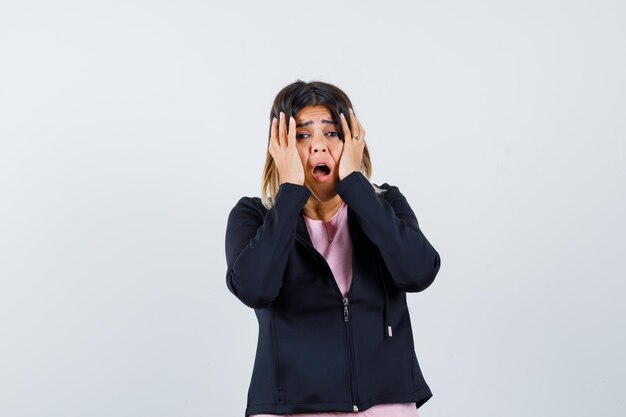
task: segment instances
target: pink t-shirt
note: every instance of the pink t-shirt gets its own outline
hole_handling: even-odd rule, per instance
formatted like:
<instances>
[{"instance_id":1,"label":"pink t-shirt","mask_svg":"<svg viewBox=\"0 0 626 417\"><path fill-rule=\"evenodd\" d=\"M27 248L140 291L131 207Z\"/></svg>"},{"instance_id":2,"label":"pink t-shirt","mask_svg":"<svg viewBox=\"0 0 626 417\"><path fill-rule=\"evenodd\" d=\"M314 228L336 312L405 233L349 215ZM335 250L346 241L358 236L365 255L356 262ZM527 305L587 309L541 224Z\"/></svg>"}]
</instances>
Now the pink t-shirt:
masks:
<instances>
[{"instance_id":1,"label":"pink t-shirt","mask_svg":"<svg viewBox=\"0 0 626 417\"><path fill-rule=\"evenodd\" d=\"M352 243L349 231L347 213L348 205L344 202L332 218L328 221L311 219L303 215L313 245L326 260L343 295L346 296L350 286L352 275ZM341 416L362 417L419 417L415 402L409 403L377 404L366 410L358 412L332 412L288 414L283 415L261 414L252 415L251 417L337 417Z\"/></svg>"}]
</instances>

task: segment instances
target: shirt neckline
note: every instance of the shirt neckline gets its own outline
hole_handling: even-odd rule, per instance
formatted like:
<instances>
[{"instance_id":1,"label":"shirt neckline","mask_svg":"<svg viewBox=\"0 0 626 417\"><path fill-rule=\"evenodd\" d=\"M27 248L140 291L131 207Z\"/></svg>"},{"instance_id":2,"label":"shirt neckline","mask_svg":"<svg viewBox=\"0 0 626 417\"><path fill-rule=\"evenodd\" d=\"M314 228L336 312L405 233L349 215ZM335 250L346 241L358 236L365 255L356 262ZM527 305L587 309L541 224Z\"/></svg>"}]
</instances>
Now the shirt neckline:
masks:
<instances>
[{"instance_id":1,"label":"shirt neckline","mask_svg":"<svg viewBox=\"0 0 626 417\"><path fill-rule=\"evenodd\" d=\"M325 221L321 219L313 219L303 214L301 215L307 220L312 222L323 223L321 222L328 223L329 223L333 221L338 217L339 213L343 210L345 205L346 205L345 201L344 201L334 215L329 220Z\"/></svg>"}]
</instances>

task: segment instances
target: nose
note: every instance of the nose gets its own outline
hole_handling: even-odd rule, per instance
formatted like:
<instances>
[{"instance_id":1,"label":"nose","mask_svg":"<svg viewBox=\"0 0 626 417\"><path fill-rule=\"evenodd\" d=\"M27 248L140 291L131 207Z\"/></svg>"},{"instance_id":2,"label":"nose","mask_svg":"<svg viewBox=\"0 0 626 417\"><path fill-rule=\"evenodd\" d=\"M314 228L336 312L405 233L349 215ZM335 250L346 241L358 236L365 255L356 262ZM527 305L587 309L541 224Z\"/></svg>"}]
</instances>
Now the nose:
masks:
<instances>
[{"instance_id":1,"label":"nose","mask_svg":"<svg viewBox=\"0 0 626 417\"><path fill-rule=\"evenodd\" d=\"M323 152L327 152L327 147L325 141L324 136L320 134L314 134L312 139L311 146L311 152L316 153Z\"/></svg>"}]
</instances>

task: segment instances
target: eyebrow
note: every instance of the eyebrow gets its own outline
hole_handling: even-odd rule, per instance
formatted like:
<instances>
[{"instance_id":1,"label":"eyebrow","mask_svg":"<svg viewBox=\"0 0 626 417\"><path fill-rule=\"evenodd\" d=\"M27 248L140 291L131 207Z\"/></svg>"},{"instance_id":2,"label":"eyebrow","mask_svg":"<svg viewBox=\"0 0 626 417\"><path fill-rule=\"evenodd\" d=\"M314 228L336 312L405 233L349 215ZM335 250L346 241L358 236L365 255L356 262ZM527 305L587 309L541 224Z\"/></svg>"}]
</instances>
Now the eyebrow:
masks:
<instances>
[{"instance_id":1,"label":"eyebrow","mask_svg":"<svg viewBox=\"0 0 626 417\"><path fill-rule=\"evenodd\" d=\"M337 122L332 120L323 119L322 118L321 123L337 125ZM296 125L297 128L301 127L305 127L313 123L309 119L309 121L299 124Z\"/></svg>"}]
</instances>

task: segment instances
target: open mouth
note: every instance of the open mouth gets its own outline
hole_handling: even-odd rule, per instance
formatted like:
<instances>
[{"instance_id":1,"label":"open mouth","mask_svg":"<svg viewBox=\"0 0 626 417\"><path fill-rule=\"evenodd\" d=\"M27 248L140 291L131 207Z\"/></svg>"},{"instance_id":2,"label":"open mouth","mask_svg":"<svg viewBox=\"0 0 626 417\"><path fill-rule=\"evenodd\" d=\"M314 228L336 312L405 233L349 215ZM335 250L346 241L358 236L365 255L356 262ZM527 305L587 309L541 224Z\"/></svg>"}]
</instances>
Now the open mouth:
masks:
<instances>
[{"instance_id":1,"label":"open mouth","mask_svg":"<svg viewBox=\"0 0 626 417\"><path fill-rule=\"evenodd\" d=\"M322 176L327 175L330 173L331 169L327 166L325 164L321 163L316 166L313 170L313 175L316 176Z\"/></svg>"}]
</instances>

